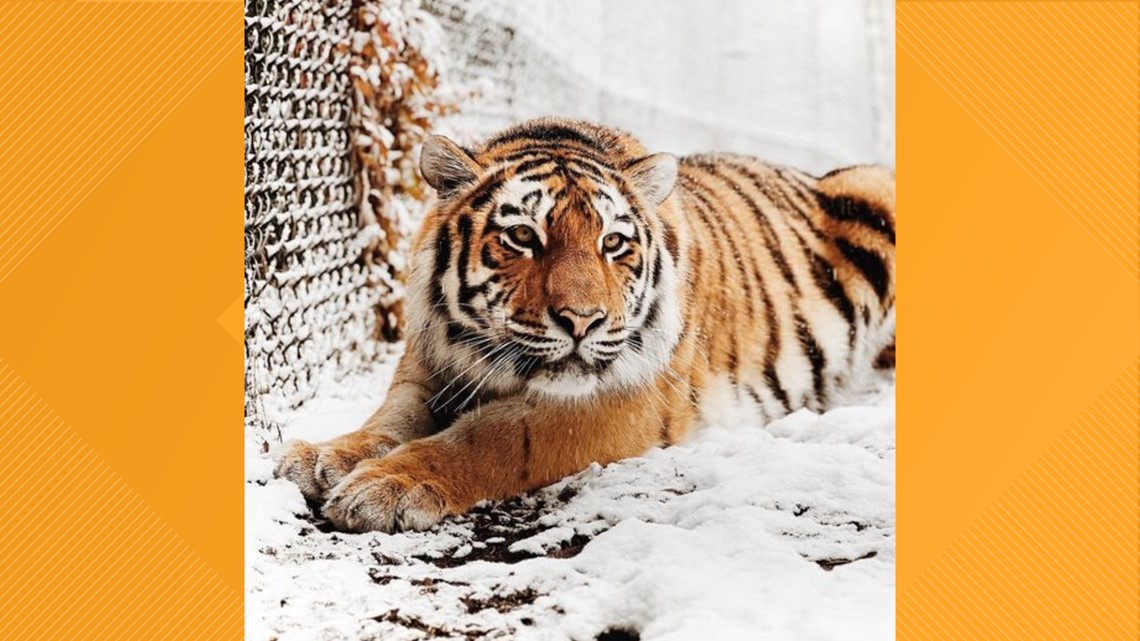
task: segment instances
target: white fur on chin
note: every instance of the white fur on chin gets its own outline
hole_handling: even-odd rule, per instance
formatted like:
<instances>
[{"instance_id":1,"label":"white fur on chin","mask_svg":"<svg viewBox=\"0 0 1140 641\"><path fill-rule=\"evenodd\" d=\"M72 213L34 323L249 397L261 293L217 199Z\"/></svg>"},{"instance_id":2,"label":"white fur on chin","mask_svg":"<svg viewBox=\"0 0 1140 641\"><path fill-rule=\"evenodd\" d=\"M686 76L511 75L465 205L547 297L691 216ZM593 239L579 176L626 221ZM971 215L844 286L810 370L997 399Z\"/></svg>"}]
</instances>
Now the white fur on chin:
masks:
<instances>
[{"instance_id":1,"label":"white fur on chin","mask_svg":"<svg viewBox=\"0 0 1140 641\"><path fill-rule=\"evenodd\" d=\"M598 378L592 374L564 373L544 373L536 375L527 381L527 388L532 391L554 397L568 399L579 398L593 394L596 390L598 383Z\"/></svg>"}]
</instances>

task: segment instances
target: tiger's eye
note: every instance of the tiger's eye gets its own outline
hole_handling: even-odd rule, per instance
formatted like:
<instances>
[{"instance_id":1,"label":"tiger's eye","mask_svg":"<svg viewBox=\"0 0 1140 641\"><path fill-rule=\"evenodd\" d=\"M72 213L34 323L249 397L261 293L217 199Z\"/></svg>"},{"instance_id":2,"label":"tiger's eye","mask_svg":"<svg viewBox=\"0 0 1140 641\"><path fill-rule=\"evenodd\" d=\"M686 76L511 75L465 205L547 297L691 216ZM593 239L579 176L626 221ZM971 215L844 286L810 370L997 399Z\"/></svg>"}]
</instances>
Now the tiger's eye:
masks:
<instances>
[{"instance_id":1,"label":"tiger's eye","mask_svg":"<svg viewBox=\"0 0 1140 641\"><path fill-rule=\"evenodd\" d=\"M534 231L531 227L524 225L516 225L508 228L507 233L512 241L522 246L529 246L535 239L535 235Z\"/></svg>"},{"instance_id":2,"label":"tiger's eye","mask_svg":"<svg viewBox=\"0 0 1140 641\"><path fill-rule=\"evenodd\" d=\"M603 238L603 248L607 251L613 251L619 249L624 244L625 240L621 234L615 233L610 233Z\"/></svg>"}]
</instances>

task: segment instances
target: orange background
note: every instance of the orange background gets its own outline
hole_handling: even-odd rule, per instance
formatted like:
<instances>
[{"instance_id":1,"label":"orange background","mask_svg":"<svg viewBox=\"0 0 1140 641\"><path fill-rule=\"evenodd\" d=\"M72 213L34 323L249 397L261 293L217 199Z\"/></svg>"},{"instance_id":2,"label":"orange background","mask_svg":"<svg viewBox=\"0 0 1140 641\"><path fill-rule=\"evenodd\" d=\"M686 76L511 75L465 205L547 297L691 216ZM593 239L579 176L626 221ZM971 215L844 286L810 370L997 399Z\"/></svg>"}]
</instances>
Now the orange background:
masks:
<instances>
[{"instance_id":1,"label":"orange background","mask_svg":"<svg viewBox=\"0 0 1140 641\"><path fill-rule=\"evenodd\" d=\"M1138 16L1136 3L903 3L897 4L899 261L898 362L898 554L897 633L901 639L1137 639L1137 369L1140 299L1137 287Z\"/></svg>"},{"instance_id":2,"label":"orange background","mask_svg":"<svg viewBox=\"0 0 1140 641\"><path fill-rule=\"evenodd\" d=\"M9 503L0 522L0 639L240 638L242 585L242 3L0 3L0 307L0 490ZM1137 288L1138 3L901 3L897 6L900 247L898 490L898 637L912 639L1137 639L1137 368L1140 304Z\"/></svg>"},{"instance_id":3,"label":"orange background","mask_svg":"<svg viewBox=\"0 0 1140 641\"><path fill-rule=\"evenodd\" d=\"M242 635L243 529L243 354L242 350L243 178L243 16L241 3L6 3L0 5L0 125L4 140L0 161L0 289L0 493L9 503L0 520L0 639L240 639Z\"/></svg>"}]
</instances>

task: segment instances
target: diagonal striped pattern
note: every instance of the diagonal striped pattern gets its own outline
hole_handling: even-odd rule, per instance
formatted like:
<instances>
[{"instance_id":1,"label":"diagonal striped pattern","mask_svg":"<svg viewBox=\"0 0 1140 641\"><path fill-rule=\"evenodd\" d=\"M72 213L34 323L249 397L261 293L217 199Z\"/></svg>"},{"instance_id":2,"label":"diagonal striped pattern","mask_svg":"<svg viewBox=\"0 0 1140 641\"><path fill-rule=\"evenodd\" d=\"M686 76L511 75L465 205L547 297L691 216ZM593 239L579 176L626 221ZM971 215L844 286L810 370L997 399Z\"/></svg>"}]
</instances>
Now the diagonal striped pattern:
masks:
<instances>
[{"instance_id":1,"label":"diagonal striped pattern","mask_svg":"<svg viewBox=\"0 0 1140 641\"><path fill-rule=\"evenodd\" d=\"M1137 480L1138 444L1138 389L1140 368L1134 363L1020 476L910 588L899 593L897 604L898 639L1099 639L1137 639L1138 498Z\"/></svg>"},{"instance_id":2,"label":"diagonal striped pattern","mask_svg":"<svg viewBox=\"0 0 1140 641\"><path fill-rule=\"evenodd\" d=\"M0 155L0 284L13 272L48 239L103 183L224 60L241 57L241 3L136 2L95 4L18 2L0 4L0 127L4 134L4 153ZM6 457L0 488L10 505L0 525L0 629L1 639L240 639L242 632L241 593L229 584L72 428L0 359L0 449ZM120 197L121 206L98 216L134 216L147 210L128 193ZM49 362L59 356L43 338L41 357ZM7 299L14 309L27 309L37 303L24 299ZM0 336L36 343L7 326ZM71 255L61 250L53 254L54 265L65 264ZM51 275L41 272L45 292L54 292ZM136 429L134 425L106 425L104 429ZM117 375L113 366L104 368L110 378Z\"/></svg>"},{"instance_id":3,"label":"diagonal striped pattern","mask_svg":"<svg viewBox=\"0 0 1140 641\"><path fill-rule=\"evenodd\" d=\"M0 493L9 500L0 526L0 639L240 639L242 634L242 596L227 585L91 449L50 410L4 362L0 363L0 448L5 454L5 471L0 477Z\"/></svg>"},{"instance_id":4,"label":"diagonal striped pattern","mask_svg":"<svg viewBox=\"0 0 1140 641\"><path fill-rule=\"evenodd\" d=\"M913 57L1061 206L1099 246L1132 277L1138 274L1136 179L1139 167L1137 158L1138 2L901 2L896 10L898 50ZM1032 212L1009 212L1013 215L1032 216Z\"/></svg>"},{"instance_id":5,"label":"diagonal striped pattern","mask_svg":"<svg viewBox=\"0 0 1140 641\"><path fill-rule=\"evenodd\" d=\"M237 3L102 3L88 4L20 2L0 4L0 86L5 87L0 102L0 130L4 131L4 153L0 155L0 209L5 224L0 225L0 283L82 203L85 196L118 166L171 110L226 57L240 55L241 6Z\"/></svg>"},{"instance_id":6,"label":"diagonal striped pattern","mask_svg":"<svg viewBox=\"0 0 1140 641\"><path fill-rule=\"evenodd\" d=\"M952 265L973 308L988 300L984 321L960 332L964 316L948 306L935 313L919 311L922 295L911 298L909 324L900 322L900 335L914 335L921 316L937 336L976 337L975 344L954 342L962 357L942 355L927 399L968 399L969 412L955 412L956 421L939 423L939 438L914 438L932 425L914 421L906 439L915 445L960 442L957 457L983 451L989 466L970 466L938 449L922 453L933 464L907 478L900 464L899 492L913 497L909 513L900 497L900 568L912 567L897 596L899 639L1136 639L1138 634L1137 367L1134 361L1121 373L1122 357L1136 358L1134 284L1138 276L1137 208L1138 16L1137 2L900 2L897 7L897 41L900 64L932 81L978 127L923 121L921 127L947 127L925 144L989 139L1014 162L1013 176L985 174L986 185L967 184L974 197L954 200L976 208L963 216L979 239L954 237L966 265ZM971 158L967 145L945 150L933 144L905 160L900 152L900 169L944 155L943 168L959 167L973 178L1008 165ZM904 551L907 515L924 510L933 521L949 513L938 533L923 525L927 539L949 530L938 547L924 546L920 565ZM1117 377L1081 412L1077 404L1056 415L1041 408L1062 409L1048 396L1073 391L1075 398L1090 398L1116 373ZM959 282L946 274L915 275L913 259L911 277L934 292ZM914 486L947 488L944 503L919 505ZM900 75L900 128L909 98L930 106L936 99L907 93L907 80ZM998 485L984 482L1009 460L1018 461ZM1054 204L1080 228L1071 239L1067 220L1050 218ZM1035 359L1035 352L1067 350L1068 359ZM900 395L900 415L918 390ZM1053 311L1063 305L1079 306L1080 314ZM997 233L1006 244L996 247L986 235ZM929 405L921 411L928 417L943 410ZM1040 187L1039 196L1017 169ZM975 507L963 498L984 497ZM1084 279L1079 295L1070 289ZM938 211L948 221L955 211Z\"/></svg>"}]
</instances>

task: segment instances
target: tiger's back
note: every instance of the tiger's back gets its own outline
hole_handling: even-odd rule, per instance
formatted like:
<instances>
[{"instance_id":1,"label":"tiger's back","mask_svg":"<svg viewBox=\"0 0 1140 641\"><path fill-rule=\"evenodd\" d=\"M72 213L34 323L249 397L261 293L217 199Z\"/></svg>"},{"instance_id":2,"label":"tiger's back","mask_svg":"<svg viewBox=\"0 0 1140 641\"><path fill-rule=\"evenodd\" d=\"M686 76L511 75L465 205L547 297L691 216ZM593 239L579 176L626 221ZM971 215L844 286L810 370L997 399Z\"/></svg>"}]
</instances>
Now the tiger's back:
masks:
<instances>
[{"instance_id":1,"label":"tiger's back","mask_svg":"<svg viewBox=\"0 0 1140 641\"><path fill-rule=\"evenodd\" d=\"M682 307L684 334L672 362L672 375L692 385L691 405L722 388L738 400L754 404L767 420L804 407L822 411L866 383L877 355L894 340L894 176L889 170L874 166L851 167L817 178L802 172L735 155L704 155L681 158L675 192L682 212L678 225L685 230L681 276L685 281Z\"/></svg>"}]
</instances>

